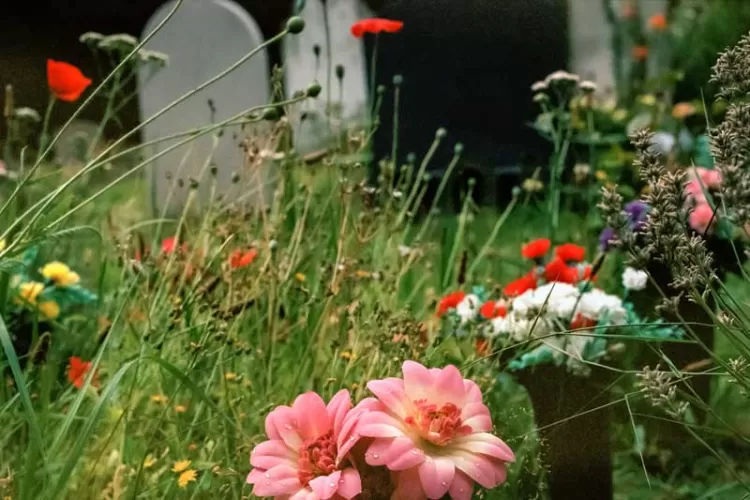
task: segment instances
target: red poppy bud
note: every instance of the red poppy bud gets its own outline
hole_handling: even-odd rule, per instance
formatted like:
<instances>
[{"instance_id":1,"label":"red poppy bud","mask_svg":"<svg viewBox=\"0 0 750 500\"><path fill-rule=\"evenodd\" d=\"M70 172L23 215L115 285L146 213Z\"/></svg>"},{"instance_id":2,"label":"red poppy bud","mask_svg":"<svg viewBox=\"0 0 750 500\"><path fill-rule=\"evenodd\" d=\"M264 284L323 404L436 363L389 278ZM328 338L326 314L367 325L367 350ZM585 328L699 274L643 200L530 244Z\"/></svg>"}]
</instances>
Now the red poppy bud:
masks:
<instances>
[{"instance_id":1,"label":"red poppy bud","mask_svg":"<svg viewBox=\"0 0 750 500\"><path fill-rule=\"evenodd\" d=\"M584 247L569 243L567 243L556 247L555 251L555 255L559 258L566 262L580 262L584 260L585 256L585 249Z\"/></svg>"},{"instance_id":2,"label":"red poppy bud","mask_svg":"<svg viewBox=\"0 0 750 500\"><path fill-rule=\"evenodd\" d=\"M384 32L391 33L395 33L402 30L404 23L400 21L378 18L371 18L369 19L363 19L355 23L351 27L351 31L352 35L358 38L362 38L366 33L377 34Z\"/></svg>"},{"instance_id":3,"label":"red poppy bud","mask_svg":"<svg viewBox=\"0 0 750 500\"><path fill-rule=\"evenodd\" d=\"M82 94L91 84L92 80L84 76L80 69L70 64L49 59L47 63L48 86L57 99L68 102L73 102L79 99Z\"/></svg>"}]
</instances>

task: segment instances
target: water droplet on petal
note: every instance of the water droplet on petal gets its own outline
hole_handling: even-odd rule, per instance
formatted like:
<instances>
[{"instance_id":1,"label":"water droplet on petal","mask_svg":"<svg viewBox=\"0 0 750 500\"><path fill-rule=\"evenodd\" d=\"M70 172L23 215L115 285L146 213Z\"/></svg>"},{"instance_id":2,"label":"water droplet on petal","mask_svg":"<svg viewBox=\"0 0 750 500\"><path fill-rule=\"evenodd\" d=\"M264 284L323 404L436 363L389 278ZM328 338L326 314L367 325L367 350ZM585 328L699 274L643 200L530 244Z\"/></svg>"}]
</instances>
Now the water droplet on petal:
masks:
<instances>
[{"instance_id":1,"label":"water droplet on petal","mask_svg":"<svg viewBox=\"0 0 750 500\"><path fill-rule=\"evenodd\" d=\"M380 456L376 453L374 453L372 454L373 458L378 459L379 457Z\"/></svg>"},{"instance_id":2,"label":"water droplet on petal","mask_svg":"<svg viewBox=\"0 0 750 500\"><path fill-rule=\"evenodd\" d=\"M271 476L269 472L266 472L264 476L267 478L270 478Z\"/></svg>"},{"instance_id":3,"label":"water droplet on petal","mask_svg":"<svg viewBox=\"0 0 750 500\"><path fill-rule=\"evenodd\" d=\"M413 449L411 453L416 456L417 455L419 455L419 451L417 449Z\"/></svg>"},{"instance_id":4,"label":"water droplet on petal","mask_svg":"<svg viewBox=\"0 0 750 500\"><path fill-rule=\"evenodd\" d=\"M329 487L333 488L334 487L336 486L334 482L329 482Z\"/></svg>"},{"instance_id":5,"label":"water droplet on petal","mask_svg":"<svg viewBox=\"0 0 750 500\"><path fill-rule=\"evenodd\" d=\"M446 481L442 481L441 484L443 487L447 486L447 482Z\"/></svg>"},{"instance_id":6,"label":"water droplet on petal","mask_svg":"<svg viewBox=\"0 0 750 500\"><path fill-rule=\"evenodd\" d=\"M290 430L294 429L293 428L291 425L287 424L284 425L285 429Z\"/></svg>"}]
</instances>

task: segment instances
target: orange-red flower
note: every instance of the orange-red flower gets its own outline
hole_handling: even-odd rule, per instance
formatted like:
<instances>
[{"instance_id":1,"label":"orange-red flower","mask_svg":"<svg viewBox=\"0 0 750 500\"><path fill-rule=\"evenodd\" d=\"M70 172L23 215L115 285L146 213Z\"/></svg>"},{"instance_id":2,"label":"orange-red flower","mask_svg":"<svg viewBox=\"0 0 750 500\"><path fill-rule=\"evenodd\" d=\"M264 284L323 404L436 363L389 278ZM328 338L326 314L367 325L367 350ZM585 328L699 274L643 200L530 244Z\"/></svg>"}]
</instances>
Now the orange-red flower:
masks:
<instances>
[{"instance_id":1,"label":"orange-red flower","mask_svg":"<svg viewBox=\"0 0 750 500\"><path fill-rule=\"evenodd\" d=\"M579 262L583 261L585 254L585 248L581 246L570 243L566 243L555 248L555 255L559 258L566 262Z\"/></svg>"},{"instance_id":2,"label":"orange-red flower","mask_svg":"<svg viewBox=\"0 0 750 500\"><path fill-rule=\"evenodd\" d=\"M538 259L544 256L549 251L551 244L550 239L538 239L522 246L521 252L523 257L529 259Z\"/></svg>"},{"instance_id":3,"label":"orange-red flower","mask_svg":"<svg viewBox=\"0 0 750 500\"><path fill-rule=\"evenodd\" d=\"M252 247L249 251L244 251L237 249L231 254L229 259L230 267L234 269L249 266L254 261L258 254L258 250Z\"/></svg>"},{"instance_id":4,"label":"orange-red flower","mask_svg":"<svg viewBox=\"0 0 750 500\"><path fill-rule=\"evenodd\" d=\"M644 45L637 45L632 48L632 56L634 60L640 62L644 61L648 58L649 52L648 46Z\"/></svg>"},{"instance_id":5,"label":"orange-red flower","mask_svg":"<svg viewBox=\"0 0 750 500\"><path fill-rule=\"evenodd\" d=\"M174 236L166 238L162 241L161 246L162 253L166 254L170 254L176 251L187 252L188 246L186 242L178 247L178 243L177 238Z\"/></svg>"},{"instance_id":6,"label":"orange-red flower","mask_svg":"<svg viewBox=\"0 0 750 500\"><path fill-rule=\"evenodd\" d=\"M499 305L497 301L491 300L484 303L481 307L479 311L482 317L489 320L500 317L505 317L507 314L507 308L503 305Z\"/></svg>"},{"instance_id":7,"label":"orange-red flower","mask_svg":"<svg viewBox=\"0 0 750 500\"><path fill-rule=\"evenodd\" d=\"M529 290L535 289L537 286L537 278L531 273L510 283L504 288L503 292L506 296L513 297L520 295Z\"/></svg>"},{"instance_id":8,"label":"orange-red flower","mask_svg":"<svg viewBox=\"0 0 750 500\"><path fill-rule=\"evenodd\" d=\"M377 34L384 32L389 33L395 33L402 30L404 23L400 21L378 18L371 18L358 21L351 26L351 33L358 38L362 38L366 33Z\"/></svg>"},{"instance_id":9,"label":"orange-red flower","mask_svg":"<svg viewBox=\"0 0 750 500\"><path fill-rule=\"evenodd\" d=\"M437 315L441 316L448 311L457 307L460 302L465 298L466 294L462 291L458 291L449 294L442 298L438 306Z\"/></svg>"},{"instance_id":10,"label":"orange-red flower","mask_svg":"<svg viewBox=\"0 0 750 500\"><path fill-rule=\"evenodd\" d=\"M587 329L592 328L597 325L597 321L585 316L580 313L578 313L571 322L570 327L572 329Z\"/></svg>"},{"instance_id":11,"label":"orange-red flower","mask_svg":"<svg viewBox=\"0 0 750 500\"><path fill-rule=\"evenodd\" d=\"M475 341L475 349L478 355L483 356L487 356L490 352L490 344L488 340L484 338L477 337Z\"/></svg>"},{"instance_id":12,"label":"orange-red flower","mask_svg":"<svg viewBox=\"0 0 750 500\"><path fill-rule=\"evenodd\" d=\"M657 13L650 17L648 21L648 24L651 29L655 31L662 31L666 30L667 26L667 19L665 13Z\"/></svg>"},{"instance_id":13,"label":"orange-red flower","mask_svg":"<svg viewBox=\"0 0 750 500\"><path fill-rule=\"evenodd\" d=\"M48 86L57 99L68 102L73 102L79 99L82 94L91 84L92 80L83 75L80 69L68 63L55 61L48 58L47 67Z\"/></svg>"},{"instance_id":14,"label":"orange-red flower","mask_svg":"<svg viewBox=\"0 0 750 500\"><path fill-rule=\"evenodd\" d=\"M80 389L83 387L86 377L92 366L92 361L85 362L78 357L69 357L69 363L67 371L67 375L68 379L76 388ZM95 373L92 383L94 387L98 386L97 376Z\"/></svg>"},{"instance_id":15,"label":"orange-red flower","mask_svg":"<svg viewBox=\"0 0 750 500\"><path fill-rule=\"evenodd\" d=\"M547 282L562 282L570 284L575 284L579 281L578 270L567 265L564 260L558 257L551 261L545 266L544 275Z\"/></svg>"}]
</instances>

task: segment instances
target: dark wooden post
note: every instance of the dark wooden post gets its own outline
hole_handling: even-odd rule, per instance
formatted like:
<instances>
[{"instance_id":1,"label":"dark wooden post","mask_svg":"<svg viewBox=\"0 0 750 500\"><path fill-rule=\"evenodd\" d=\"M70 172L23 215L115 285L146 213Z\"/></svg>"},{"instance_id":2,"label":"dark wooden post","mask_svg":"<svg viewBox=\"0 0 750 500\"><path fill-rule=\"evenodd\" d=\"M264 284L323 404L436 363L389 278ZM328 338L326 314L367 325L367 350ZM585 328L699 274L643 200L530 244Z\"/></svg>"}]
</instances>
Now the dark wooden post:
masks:
<instances>
[{"instance_id":1,"label":"dark wooden post","mask_svg":"<svg viewBox=\"0 0 750 500\"><path fill-rule=\"evenodd\" d=\"M611 411L609 407L594 410L610 401L606 385L607 374L596 372L589 377L573 376L564 367L540 366L520 373L518 379L527 390L534 409L535 419L542 441L544 462L548 467L549 496L552 500L589 499L604 500L611 499L613 495L611 450L610 439Z\"/></svg>"}]
</instances>

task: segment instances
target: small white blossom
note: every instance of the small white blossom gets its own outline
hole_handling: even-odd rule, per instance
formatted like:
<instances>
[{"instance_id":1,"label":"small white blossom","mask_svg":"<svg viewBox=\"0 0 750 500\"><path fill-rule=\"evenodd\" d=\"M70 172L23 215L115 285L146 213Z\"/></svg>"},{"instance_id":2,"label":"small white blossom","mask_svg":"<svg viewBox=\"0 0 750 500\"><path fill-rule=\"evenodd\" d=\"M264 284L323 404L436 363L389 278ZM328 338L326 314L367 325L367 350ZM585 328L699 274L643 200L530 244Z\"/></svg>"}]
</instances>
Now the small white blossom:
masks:
<instances>
[{"instance_id":1,"label":"small white blossom","mask_svg":"<svg viewBox=\"0 0 750 500\"><path fill-rule=\"evenodd\" d=\"M402 257L406 257L412 253L412 248L409 247L405 245L399 245L398 250L399 248L399 253Z\"/></svg>"},{"instance_id":2,"label":"small white blossom","mask_svg":"<svg viewBox=\"0 0 750 500\"><path fill-rule=\"evenodd\" d=\"M538 81L534 83L533 83L531 87L532 92L536 93L545 91L548 87L547 83L544 81Z\"/></svg>"},{"instance_id":3,"label":"small white blossom","mask_svg":"<svg viewBox=\"0 0 750 500\"><path fill-rule=\"evenodd\" d=\"M593 93L597 90L597 86L594 82L587 80L585 80L580 82L579 87L582 91L589 93Z\"/></svg>"},{"instance_id":4,"label":"small white blossom","mask_svg":"<svg viewBox=\"0 0 750 500\"><path fill-rule=\"evenodd\" d=\"M581 78L577 75L573 74L563 70L559 70L552 73L545 78L545 82L548 86L552 84L561 83L577 83Z\"/></svg>"},{"instance_id":5,"label":"small white blossom","mask_svg":"<svg viewBox=\"0 0 750 500\"><path fill-rule=\"evenodd\" d=\"M399 199L403 197L403 192L399 190L394 190L392 194L392 195L395 199Z\"/></svg>"},{"instance_id":6,"label":"small white blossom","mask_svg":"<svg viewBox=\"0 0 750 500\"><path fill-rule=\"evenodd\" d=\"M622 282L625 289L635 291L642 290L646 288L648 281L648 274L645 272L631 267L627 267L622 274Z\"/></svg>"},{"instance_id":7,"label":"small white blossom","mask_svg":"<svg viewBox=\"0 0 750 500\"><path fill-rule=\"evenodd\" d=\"M475 295L469 293L457 306L455 312L461 319L461 323L467 322L476 318L479 310L481 306L479 298Z\"/></svg>"}]
</instances>

